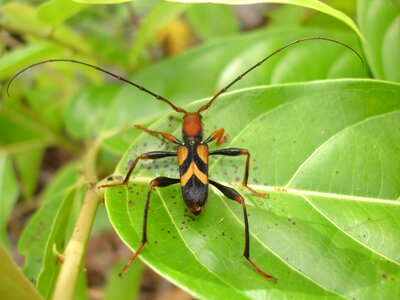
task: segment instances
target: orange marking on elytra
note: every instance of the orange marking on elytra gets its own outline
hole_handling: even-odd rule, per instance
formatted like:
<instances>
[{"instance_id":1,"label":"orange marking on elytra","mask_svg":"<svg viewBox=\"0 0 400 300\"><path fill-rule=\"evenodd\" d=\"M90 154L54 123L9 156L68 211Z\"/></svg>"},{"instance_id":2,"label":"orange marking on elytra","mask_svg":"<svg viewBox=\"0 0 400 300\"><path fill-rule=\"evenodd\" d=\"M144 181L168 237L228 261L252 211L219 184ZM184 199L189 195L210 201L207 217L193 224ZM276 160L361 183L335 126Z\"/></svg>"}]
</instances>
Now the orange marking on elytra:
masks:
<instances>
[{"instance_id":1,"label":"orange marking on elytra","mask_svg":"<svg viewBox=\"0 0 400 300\"><path fill-rule=\"evenodd\" d=\"M177 150L178 162L180 167L186 159L188 155L188 151L187 147L183 146L178 146Z\"/></svg>"},{"instance_id":2,"label":"orange marking on elytra","mask_svg":"<svg viewBox=\"0 0 400 300\"><path fill-rule=\"evenodd\" d=\"M204 184L208 184L208 176L199 170L197 166L193 161L184 175L180 177L181 186L185 186L192 176L194 175Z\"/></svg>"},{"instance_id":3,"label":"orange marking on elytra","mask_svg":"<svg viewBox=\"0 0 400 300\"><path fill-rule=\"evenodd\" d=\"M197 153L201 160L206 164L208 164L208 146L206 145L199 145L197 148Z\"/></svg>"}]
</instances>

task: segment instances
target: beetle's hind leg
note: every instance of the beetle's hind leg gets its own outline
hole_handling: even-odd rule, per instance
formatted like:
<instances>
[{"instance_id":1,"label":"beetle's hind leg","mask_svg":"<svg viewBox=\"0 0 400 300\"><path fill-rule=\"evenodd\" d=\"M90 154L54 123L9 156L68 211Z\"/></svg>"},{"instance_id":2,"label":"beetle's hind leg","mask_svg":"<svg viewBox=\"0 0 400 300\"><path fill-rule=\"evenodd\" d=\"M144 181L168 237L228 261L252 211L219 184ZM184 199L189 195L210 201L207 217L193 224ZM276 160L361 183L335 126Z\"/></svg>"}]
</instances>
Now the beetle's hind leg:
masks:
<instances>
[{"instance_id":1,"label":"beetle's hind leg","mask_svg":"<svg viewBox=\"0 0 400 300\"><path fill-rule=\"evenodd\" d=\"M177 179L165 177L157 177L151 181L148 190L144 211L143 227L141 244L139 246L119 273L119 276L122 276L123 273L127 271L127 270L141 252L143 248L147 241L147 221L149 204L151 193L154 187L165 187L170 185L175 184L180 182L180 179Z\"/></svg>"},{"instance_id":2,"label":"beetle's hind leg","mask_svg":"<svg viewBox=\"0 0 400 300\"><path fill-rule=\"evenodd\" d=\"M273 276L266 273L257 265L250 259L250 247L249 230L249 226L247 212L245 203L244 199L238 192L231 188L218 183L212 180L209 180L209 183L216 187L219 190L227 197L241 204L243 210L245 229L245 247L243 255L251 265L255 271L264 277L269 280L277 280Z\"/></svg>"}]
</instances>

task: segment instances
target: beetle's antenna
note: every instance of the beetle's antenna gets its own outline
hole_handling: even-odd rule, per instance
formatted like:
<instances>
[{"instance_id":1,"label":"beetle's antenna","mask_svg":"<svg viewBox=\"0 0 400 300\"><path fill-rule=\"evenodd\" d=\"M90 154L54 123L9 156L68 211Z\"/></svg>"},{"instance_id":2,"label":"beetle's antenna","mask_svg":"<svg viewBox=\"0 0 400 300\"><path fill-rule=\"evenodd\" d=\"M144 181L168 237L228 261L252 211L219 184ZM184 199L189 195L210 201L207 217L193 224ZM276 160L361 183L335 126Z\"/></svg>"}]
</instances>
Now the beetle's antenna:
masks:
<instances>
[{"instance_id":1,"label":"beetle's antenna","mask_svg":"<svg viewBox=\"0 0 400 300\"><path fill-rule=\"evenodd\" d=\"M177 112L186 114L188 112L182 108L178 107L173 104L168 100L162 96L158 95L142 86L139 85L131 81L113 73L109 71L94 65L84 62L72 59L51 59L49 60L41 61L28 66L17 73L11 78L7 85L6 89L8 97L10 98L9 89L13 81L21 74L29 69L42 64L56 62L67 62L74 63L86 66L97 70L107 74L112 77L129 84L146 93L149 94L158 100L162 101L166 103L173 108Z\"/></svg>"},{"instance_id":2,"label":"beetle's antenna","mask_svg":"<svg viewBox=\"0 0 400 300\"><path fill-rule=\"evenodd\" d=\"M294 41L276 50L270 54L262 60L257 63L240 75L226 86L214 95L208 103L200 107L197 111L198 114L205 110L209 108L212 104L220 95L224 93L233 85L254 69L258 67L270 58L276 54L289 47L295 44L306 41L315 40L322 40L336 43L343 46L347 48L356 54L361 61L364 68L364 62L361 56L356 50L349 46L339 41L332 39L321 37L308 37L310 38L305 38Z\"/></svg>"}]
</instances>

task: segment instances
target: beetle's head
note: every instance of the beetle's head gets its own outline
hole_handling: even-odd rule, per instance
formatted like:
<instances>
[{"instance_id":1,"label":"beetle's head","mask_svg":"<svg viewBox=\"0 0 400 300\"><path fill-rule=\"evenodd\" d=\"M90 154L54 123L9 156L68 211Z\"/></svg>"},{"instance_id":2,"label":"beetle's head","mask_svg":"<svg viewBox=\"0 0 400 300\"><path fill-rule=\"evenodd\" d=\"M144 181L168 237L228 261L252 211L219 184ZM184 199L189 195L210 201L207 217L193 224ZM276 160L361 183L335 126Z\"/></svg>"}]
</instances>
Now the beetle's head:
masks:
<instances>
[{"instance_id":1,"label":"beetle's head","mask_svg":"<svg viewBox=\"0 0 400 300\"><path fill-rule=\"evenodd\" d=\"M185 143L192 143L196 142L200 143L202 141L203 137L203 130L202 117L200 113L196 112L189 112L184 114L182 128L182 132L183 138Z\"/></svg>"}]
</instances>

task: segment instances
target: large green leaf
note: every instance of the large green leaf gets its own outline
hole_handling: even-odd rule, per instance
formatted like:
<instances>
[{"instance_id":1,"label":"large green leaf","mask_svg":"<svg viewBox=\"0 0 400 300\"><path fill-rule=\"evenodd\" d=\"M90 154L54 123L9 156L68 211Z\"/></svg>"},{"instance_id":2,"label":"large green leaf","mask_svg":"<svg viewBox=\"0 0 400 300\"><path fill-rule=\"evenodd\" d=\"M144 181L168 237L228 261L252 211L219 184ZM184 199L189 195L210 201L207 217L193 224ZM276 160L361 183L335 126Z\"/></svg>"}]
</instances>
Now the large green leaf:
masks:
<instances>
[{"instance_id":1,"label":"large green leaf","mask_svg":"<svg viewBox=\"0 0 400 300\"><path fill-rule=\"evenodd\" d=\"M220 98L204 115L206 135L216 128L224 126L230 138L222 147L241 147L249 149L252 156L250 168L250 183L258 190L270 193L268 200L257 197L242 188L236 187L246 198L251 232L251 256L263 269L278 278L277 284L267 281L255 272L241 255L243 248L243 224L241 207L212 188L206 210L199 217L193 217L185 210L178 186L154 189L150 205L148 228L148 242L140 257L159 273L199 298L214 299L259 299L294 298L299 299L322 298L374 298L389 299L400 296L400 271L399 214L400 179L397 175L400 168L400 85L368 80L336 80L252 88L231 93ZM106 205L112 223L121 238L133 249L139 246L142 229L143 208L149 181L158 175L178 177L176 158L140 163L132 176L129 188L114 188L106 190ZM245 158L211 157L209 166L210 178L223 182L240 182L243 175ZM151 135L144 134L132 143L117 168L116 174L126 175L128 162L144 151L172 148ZM167 116L151 127L179 135L179 124ZM187 108L192 111L205 101Z\"/></svg>"},{"instance_id":2,"label":"large green leaf","mask_svg":"<svg viewBox=\"0 0 400 300\"><path fill-rule=\"evenodd\" d=\"M363 46L370 66L374 76L376 78L400 82L400 56L398 52L400 45L400 1L386 1L358 0L358 20L361 29L366 38L366 42Z\"/></svg>"}]
</instances>

